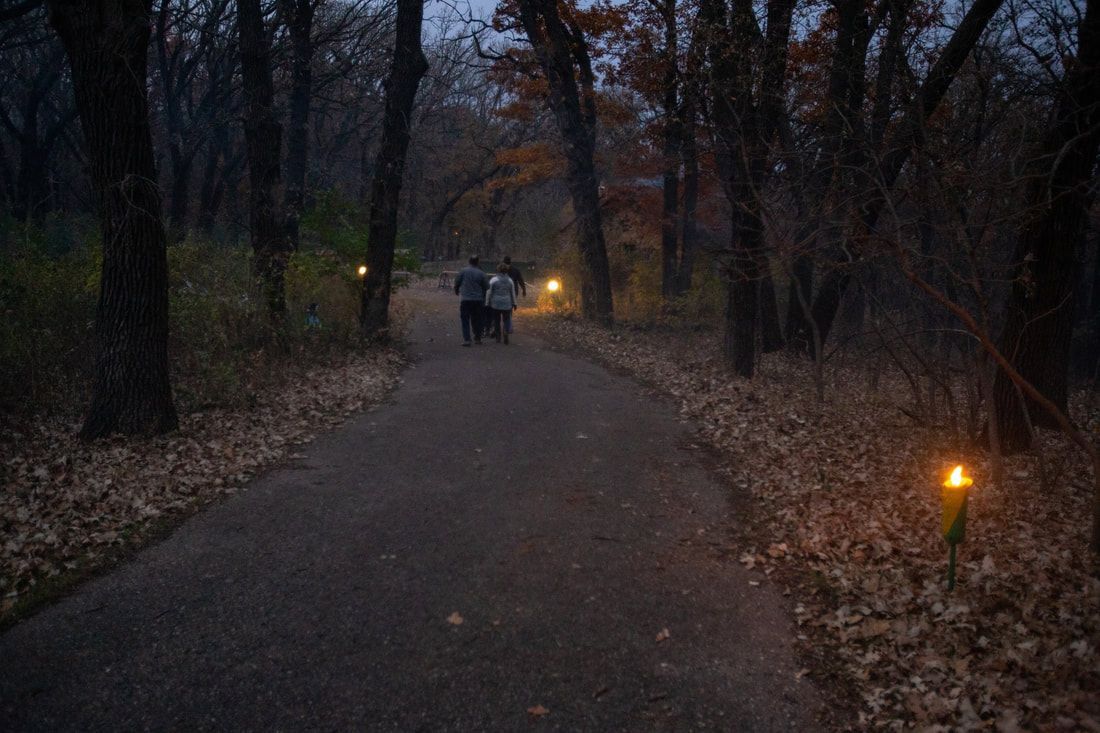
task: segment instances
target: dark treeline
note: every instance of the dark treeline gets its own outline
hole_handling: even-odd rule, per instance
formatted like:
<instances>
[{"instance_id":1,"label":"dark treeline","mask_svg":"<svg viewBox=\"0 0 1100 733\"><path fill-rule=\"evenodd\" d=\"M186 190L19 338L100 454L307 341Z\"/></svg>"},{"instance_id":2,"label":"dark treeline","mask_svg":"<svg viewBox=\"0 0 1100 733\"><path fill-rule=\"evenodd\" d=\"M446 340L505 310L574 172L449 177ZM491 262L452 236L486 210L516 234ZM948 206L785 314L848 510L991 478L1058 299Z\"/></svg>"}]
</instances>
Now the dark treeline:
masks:
<instances>
[{"instance_id":1,"label":"dark treeline","mask_svg":"<svg viewBox=\"0 0 1100 733\"><path fill-rule=\"evenodd\" d=\"M512 170L498 161L498 151L519 143L531 127L496 115L506 100L450 17L433 17L425 28L421 5L359 0L140 0L133 2L24 2L0 4L0 183L5 257L25 252L27 241L42 241L53 256L79 245L85 222L98 221L101 262L90 407L82 434L90 438L114 432L156 433L177 425L169 381L167 251L181 243L249 249L257 315L276 329L287 315L286 277L296 252L337 250L350 264L368 263L360 318L365 335L384 333L395 249L449 259L472 247L492 252L519 197L515 191L495 190L483 208L488 227L454 217L460 199L485 192L491 179ZM4 282L12 304L34 284ZM422 37L426 38L424 55L410 47Z\"/></svg>"}]
</instances>

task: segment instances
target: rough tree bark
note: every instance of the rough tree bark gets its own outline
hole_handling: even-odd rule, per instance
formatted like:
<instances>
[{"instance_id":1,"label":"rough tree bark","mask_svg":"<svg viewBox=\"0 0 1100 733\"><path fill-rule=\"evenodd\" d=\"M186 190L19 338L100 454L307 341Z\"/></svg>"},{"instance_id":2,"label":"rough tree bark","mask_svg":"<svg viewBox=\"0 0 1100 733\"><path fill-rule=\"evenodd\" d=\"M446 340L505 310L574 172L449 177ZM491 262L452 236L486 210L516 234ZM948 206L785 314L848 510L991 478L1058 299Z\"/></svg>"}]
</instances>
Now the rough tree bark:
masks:
<instances>
[{"instance_id":1,"label":"rough tree bark","mask_svg":"<svg viewBox=\"0 0 1100 733\"><path fill-rule=\"evenodd\" d=\"M285 273L291 252L279 206L278 193L281 176L280 162L282 130L275 113L271 60L271 38L265 26L260 0L237 0L243 94L245 99L244 127L250 183L250 236L253 253L253 271L261 297L271 317L279 320L285 313Z\"/></svg>"},{"instance_id":2,"label":"rough tree bark","mask_svg":"<svg viewBox=\"0 0 1100 733\"><path fill-rule=\"evenodd\" d=\"M594 94L595 79L587 49L587 42L580 28L562 20L556 0L519 0L520 19L548 84L548 104L558 124L566 160L566 181L574 208L576 241L583 263L581 294L582 313L587 318L609 324L613 321L613 304L609 268L600 209L598 180L594 161L596 114Z\"/></svg>"},{"instance_id":3,"label":"rough tree bark","mask_svg":"<svg viewBox=\"0 0 1100 733\"><path fill-rule=\"evenodd\" d=\"M383 336L388 326L391 280L401 188L406 154L410 140L411 115L417 89L421 79L429 67L421 47L421 33L423 10L422 0L398 0L394 54L390 73L386 83L385 107L380 148L376 158L372 182L367 261L368 270L363 283L360 322L363 335L370 338Z\"/></svg>"},{"instance_id":4,"label":"rough tree bark","mask_svg":"<svg viewBox=\"0 0 1100 733\"><path fill-rule=\"evenodd\" d=\"M59 34L69 58L76 101L88 151L90 170L100 215L103 246L101 287L96 316L97 351L91 403L80 435L86 440L114 433L149 435L173 430L178 426L169 380L168 341L168 280L165 232L157 183L146 93L147 49L150 36L150 3L137 0L49 0L49 21Z\"/></svg>"},{"instance_id":5,"label":"rough tree bark","mask_svg":"<svg viewBox=\"0 0 1100 733\"><path fill-rule=\"evenodd\" d=\"M1100 0L1088 0L1084 19L1080 26L1077 54L1069 65L1061 88L1052 124L1048 126L1040 158L1035 162L1027 195L1028 207L1032 214L1018 237L1014 257L1014 277L999 347L1023 378L1067 415L1068 377L1076 284L1081 274L1078 251L1084 237L1092 195L1088 188L1093 176L1100 138ZM1031 445L1031 424L1056 427L1052 416L1033 399L1025 399L1026 411L1019 398L1017 386L1002 368L993 383L1002 453L1016 452Z\"/></svg>"}]
</instances>

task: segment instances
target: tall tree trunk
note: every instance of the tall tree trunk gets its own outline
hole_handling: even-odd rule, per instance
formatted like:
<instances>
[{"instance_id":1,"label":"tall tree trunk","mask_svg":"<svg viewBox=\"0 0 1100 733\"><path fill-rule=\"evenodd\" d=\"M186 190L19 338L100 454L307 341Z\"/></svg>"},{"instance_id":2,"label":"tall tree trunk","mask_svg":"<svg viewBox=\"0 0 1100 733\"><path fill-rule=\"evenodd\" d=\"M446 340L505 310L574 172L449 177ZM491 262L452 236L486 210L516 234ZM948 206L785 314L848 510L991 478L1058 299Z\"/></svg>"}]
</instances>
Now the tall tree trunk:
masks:
<instances>
[{"instance_id":1,"label":"tall tree trunk","mask_svg":"<svg viewBox=\"0 0 1100 733\"><path fill-rule=\"evenodd\" d=\"M759 296L759 262L755 253L762 239L762 223L756 210L736 212L734 218L735 240L730 268L725 319L724 355L739 376L750 378L754 375Z\"/></svg>"},{"instance_id":2,"label":"tall tree trunk","mask_svg":"<svg viewBox=\"0 0 1100 733\"><path fill-rule=\"evenodd\" d=\"M681 248L677 276L677 287L679 295L686 293L692 288L695 258L698 244L697 215L700 176L695 137L695 127L693 123L690 128L690 139L685 132L683 157L684 165L684 191L680 225L681 235Z\"/></svg>"},{"instance_id":3,"label":"tall tree trunk","mask_svg":"<svg viewBox=\"0 0 1100 733\"><path fill-rule=\"evenodd\" d=\"M299 224L304 207L306 179L308 164L309 118L312 95L312 64L314 49L312 34L315 0L280 0L280 6L285 18L291 41L292 56L291 67L291 89L289 97L289 119L287 140L285 209L287 232L291 248L295 250L299 247Z\"/></svg>"},{"instance_id":4,"label":"tall tree trunk","mask_svg":"<svg viewBox=\"0 0 1100 733\"><path fill-rule=\"evenodd\" d=\"M907 28L908 12L912 0L887 0L890 17L878 64L878 72L875 84L875 95L871 119L871 142L872 150L879 151L885 139L885 134L893 109L893 88L898 66L904 62L904 35Z\"/></svg>"},{"instance_id":5,"label":"tall tree trunk","mask_svg":"<svg viewBox=\"0 0 1100 733\"><path fill-rule=\"evenodd\" d=\"M1087 337L1080 346L1078 362L1083 373L1094 379L1100 374L1100 237L1093 236L1091 267L1091 274L1088 290L1088 297L1081 298L1085 303L1085 311L1084 320Z\"/></svg>"},{"instance_id":6,"label":"tall tree trunk","mask_svg":"<svg viewBox=\"0 0 1100 733\"><path fill-rule=\"evenodd\" d=\"M3 200L10 208L14 208L17 197L13 172L7 154L2 138L0 138L0 196L2 196Z\"/></svg>"},{"instance_id":7,"label":"tall tree trunk","mask_svg":"<svg viewBox=\"0 0 1100 733\"><path fill-rule=\"evenodd\" d=\"M486 214L488 225L486 229L486 252L493 252L497 251L497 245L500 228L511 206L504 204L505 198L505 188L497 187L492 189Z\"/></svg>"},{"instance_id":8,"label":"tall tree trunk","mask_svg":"<svg viewBox=\"0 0 1100 733\"><path fill-rule=\"evenodd\" d=\"M683 101L679 109L680 121L678 127L681 137L679 150L684 171L683 178L683 198L680 225L681 248L677 276L677 293L684 294L692 288L695 258L698 240L697 217L700 177L697 138L697 123L704 49L697 29L692 35L688 51L682 93Z\"/></svg>"},{"instance_id":9,"label":"tall tree trunk","mask_svg":"<svg viewBox=\"0 0 1100 733\"><path fill-rule=\"evenodd\" d=\"M1080 270L1078 255L1086 227L1091 195L1087 187L1092 180L1100 137L1100 0L1088 0L1084 19L1080 27L1077 57L1068 65L1055 115L1042 146L1044 153L1037 164L1027 197L1031 216L1016 242L1014 276L1000 348L1019 373L1062 412L1067 413L1069 352L1073 321L1075 289ZM1026 400L1026 415L1015 385L1002 368L993 385L1002 451L1008 453L1024 449L1031 443L1030 423L1054 427L1052 416L1033 400Z\"/></svg>"},{"instance_id":10,"label":"tall tree trunk","mask_svg":"<svg viewBox=\"0 0 1100 733\"><path fill-rule=\"evenodd\" d=\"M184 82L177 77L178 72L170 57L169 47L180 42L179 36L174 31L169 32L169 24L172 16L178 9L171 0L161 0L156 16L155 29L155 42L161 87L164 129L169 155L170 191L168 209L168 232L173 241L181 240L185 236L189 206L189 186L193 156L184 138L180 86Z\"/></svg>"},{"instance_id":11,"label":"tall tree trunk","mask_svg":"<svg viewBox=\"0 0 1100 733\"><path fill-rule=\"evenodd\" d=\"M779 126L780 117L786 114L784 94L790 32L794 4L794 0L773 0L767 4L767 24L763 61L764 67L759 106L759 159L756 170L755 196L760 197L766 180L767 160ZM763 224L761 220L761 241L756 250L761 280L759 298L762 341L761 346L763 353L772 353L783 348L784 342L769 259L763 247Z\"/></svg>"},{"instance_id":12,"label":"tall tree trunk","mask_svg":"<svg viewBox=\"0 0 1100 733\"><path fill-rule=\"evenodd\" d=\"M368 337L384 336L388 325L388 311L391 293L391 277L396 239L401 187L404 172L405 158L410 140L411 115L417 89L421 79L429 67L421 47L423 0L398 0L395 43L393 61L387 82L381 144L376 160L371 188L371 200L367 262L368 271L364 279L360 317L363 334Z\"/></svg>"},{"instance_id":13,"label":"tall tree trunk","mask_svg":"<svg viewBox=\"0 0 1100 733\"><path fill-rule=\"evenodd\" d=\"M785 344L780 323L779 312L773 277L769 269L768 259L763 256L758 264L761 268L759 298L759 310L761 325L761 347L762 353L772 353L782 350Z\"/></svg>"},{"instance_id":14,"label":"tall tree trunk","mask_svg":"<svg viewBox=\"0 0 1100 733\"><path fill-rule=\"evenodd\" d=\"M700 17L707 34L711 73L716 159L732 209L730 258L726 315L725 354L739 376L753 377L755 366L756 333L760 322L761 278L768 275L763 233L761 199L771 145L782 108L782 92L793 0L771 0L768 4L768 27L764 42L763 79L754 101L754 72L749 55L741 52L759 32L751 3L746 0L736 0L728 11L724 0L705 0L700 9ZM781 342L773 286L768 291L769 318L774 317L772 335Z\"/></svg>"},{"instance_id":15,"label":"tall tree trunk","mask_svg":"<svg viewBox=\"0 0 1100 733\"><path fill-rule=\"evenodd\" d=\"M265 27L260 0L238 0L238 23L240 39L240 55L245 103L244 127L250 182L250 235L253 252L253 269L261 296L272 318L280 319L286 311L284 277L291 251L279 208L277 191L280 184L281 127L275 115L271 60L271 38Z\"/></svg>"},{"instance_id":16,"label":"tall tree trunk","mask_svg":"<svg viewBox=\"0 0 1100 733\"><path fill-rule=\"evenodd\" d=\"M670 301L677 293L677 250L678 241L677 220L679 200L679 150L680 140L678 106L678 50L676 4L675 0L664 0L661 10L665 27L663 94L663 160L662 243L662 297Z\"/></svg>"},{"instance_id":17,"label":"tall tree trunk","mask_svg":"<svg viewBox=\"0 0 1100 733\"><path fill-rule=\"evenodd\" d=\"M186 233L189 212L190 186L193 158L192 154L183 152L180 145L172 144L169 149L169 158L171 166L171 185L169 215L169 230L174 241L181 240Z\"/></svg>"},{"instance_id":18,"label":"tall tree trunk","mask_svg":"<svg viewBox=\"0 0 1100 733\"><path fill-rule=\"evenodd\" d=\"M213 230L219 203L218 186L219 179L218 175L220 166L224 165L226 155L229 143L229 134L228 125L222 120L218 119L214 123L214 129L207 143L207 155L202 175L202 183L200 193L199 213L197 223L200 230L208 234Z\"/></svg>"},{"instance_id":19,"label":"tall tree trunk","mask_svg":"<svg viewBox=\"0 0 1100 733\"><path fill-rule=\"evenodd\" d=\"M168 341L168 281L166 243L150 128L146 90L150 3L137 0L49 0L49 18L63 42L70 61L74 91L88 151L90 170L100 212L103 247L101 286L96 317L97 350L91 404L80 436L91 439L113 433L148 435L174 430L178 425L169 380Z\"/></svg>"},{"instance_id":20,"label":"tall tree trunk","mask_svg":"<svg viewBox=\"0 0 1100 733\"><path fill-rule=\"evenodd\" d=\"M32 220L40 222L51 207L49 203L50 193L47 181L47 163L48 155L39 142L36 135L28 134L21 138L19 171L17 183L17 203L14 213L17 220L22 221ZM32 124L37 127L37 119Z\"/></svg>"},{"instance_id":21,"label":"tall tree trunk","mask_svg":"<svg viewBox=\"0 0 1100 733\"><path fill-rule=\"evenodd\" d=\"M567 25L560 15L557 0L519 0L520 18L548 84L548 104L556 119L562 139L566 161L566 181L574 208L576 241L583 263L581 291L582 314L587 318L609 324L614 319L610 275L599 200L599 187L594 160L596 115L595 98L595 80L583 32L574 24Z\"/></svg>"},{"instance_id":22,"label":"tall tree trunk","mask_svg":"<svg viewBox=\"0 0 1100 733\"><path fill-rule=\"evenodd\" d=\"M50 92L60 77L64 61L64 50L58 46L43 63L26 93L21 110L21 124L17 125L4 111L0 109L0 121L9 131L19 146L19 164L15 190L14 217L20 221L40 221L52 208L52 193L48 184L47 164L54 141L71 117L62 113L49 132L41 129L41 112Z\"/></svg>"},{"instance_id":23,"label":"tall tree trunk","mask_svg":"<svg viewBox=\"0 0 1100 733\"><path fill-rule=\"evenodd\" d=\"M788 301L785 328L787 347L792 351L812 354L812 328L807 318L804 304L812 304L813 296L814 261L808 254L800 253L795 256L791 266L791 275L788 287ZM804 231L804 236L811 237L815 235ZM801 239L796 245L801 249Z\"/></svg>"}]
</instances>

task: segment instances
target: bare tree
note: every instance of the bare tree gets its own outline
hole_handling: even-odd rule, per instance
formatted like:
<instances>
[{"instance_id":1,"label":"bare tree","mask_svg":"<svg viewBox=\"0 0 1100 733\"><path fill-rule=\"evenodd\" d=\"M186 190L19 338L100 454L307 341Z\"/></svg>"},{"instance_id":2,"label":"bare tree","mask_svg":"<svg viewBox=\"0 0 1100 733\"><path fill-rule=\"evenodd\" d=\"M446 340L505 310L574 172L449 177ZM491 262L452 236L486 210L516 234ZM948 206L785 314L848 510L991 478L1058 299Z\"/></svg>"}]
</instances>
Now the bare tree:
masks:
<instances>
[{"instance_id":1,"label":"bare tree","mask_svg":"<svg viewBox=\"0 0 1100 733\"><path fill-rule=\"evenodd\" d=\"M151 434L173 430L178 425L169 382L168 341L168 306L166 242L154 161L146 91L150 4L136 0L100 0L93 2L50 0L49 21L59 34L69 59L77 105L88 150L93 183L98 199L103 247L102 279L96 318L97 353L92 398L81 436L89 440L112 433Z\"/></svg>"},{"instance_id":2,"label":"bare tree","mask_svg":"<svg viewBox=\"0 0 1100 733\"><path fill-rule=\"evenodd\" d=\"M267 28L260 0L238 0L238 20L242 77L245 105L244 125L250 184L250 208L249 221L254 271L262 297L271 316L280 319L286 310L284 276L292 250L279 204L278 190L281 183L281 155L282 127L277 118L272 74L271 30Z\"/></svg>"},{"instance_id":3,"label":"bare tree","mask_svg":"<svg viewBox=\"0 0 1100 733\"><path fill-rule=\"evenodd\" d=\"M596 124L595 79L584 33L578 24L563 18L556 0L519 0L519 17L548 86L548 104L558 123L566 160L566 180L574 207L576 240L584 266L581 297L582 311L588 318L609 324L614 319L610 274L600 210L599 187L594 161Z\"/></svg>"},{"instance_id":4,"label":"bare tree","mask_svg":"<svg viewBox=\"0 0 1100 733\"><path fill-rule=\"evenodd\" d=\"M386 83L386 96L381 143L376 160L371 192L367 271L363 284L360 324L365 336L378 337L384 335L388 327L389 305L392 287L391 278L397 232L397 222L405 159L409 144L412 110L420 80L429 67L421 47L423 0L398 0L398 8L392 67Z\"/></svg>"}]
</instances>

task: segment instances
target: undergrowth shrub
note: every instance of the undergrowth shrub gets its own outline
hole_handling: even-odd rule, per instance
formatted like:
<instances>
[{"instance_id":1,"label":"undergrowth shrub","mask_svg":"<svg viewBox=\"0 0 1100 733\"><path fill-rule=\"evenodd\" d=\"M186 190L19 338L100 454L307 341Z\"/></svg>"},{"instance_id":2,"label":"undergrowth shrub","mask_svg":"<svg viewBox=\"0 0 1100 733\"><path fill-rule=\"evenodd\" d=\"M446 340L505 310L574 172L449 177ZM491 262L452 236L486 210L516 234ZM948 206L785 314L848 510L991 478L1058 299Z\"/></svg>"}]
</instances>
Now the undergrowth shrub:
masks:
<instances>
[{"instance_id":1,"label":"undergrowth shrub","mask_svg":"<svg viewBox=\"0 0 1100 733\"><path fill-rule=\"evenodd\" d=\"M611 272L616 323L638 328L701 329L719 328L723 323L726 287L707 252L698 253L691 290L667 303L661 293L662 280L661 262L654 252L645 250L625 252L620 248L609 247L608 255ZM575 247L570 245L563 247L554 255L549 272L561 277L563 290L559 295L550 294L545 288L539 294L537 305L541 311L569 314L579 313L580 299L581 261Z\"/></svg>"},{"instance_id":2,"label":"undergrowth shrub","mask_svg":"<svg viewBox=\"0 0 1100 733\"><path fill-rule=\"evenodd\" d=\"M255 294L248 246L226 246L194 235L169 247L170 356L174 391L180 410L248 404L259 391L292 377L309 366L339 360L361 345L358 335L359 284L356 269L366 249L365 217L338 198L321 195L319 205L303 218L303 246L291 259L286 276L287 310L284 320L274 323ZM39 225L0 220L0 413L17 414L44 412L76 416L86 407L94 362L94 322L101 262L98 229L94 221L51 219ZM398 257L398 269L414 270L419 259L407 250ZM309 304L315 304L316 321L306 322Z\"/></svg>"},{"instance_id":3,"label":"undergrowth shrub","mask_svg":"<svg viewBox=\"0 0 1100 733\"><path fill-rule=\"evenodd\" d=\"M62 238L51 220L41 226L21 226L8 219L0 225L0 386L0 409L10 411L41 403L55 404L81 398L91 372L91 352L100 261L97 249L80 239L99 236L75 225Z\"/></svg>"}]
</instances>

